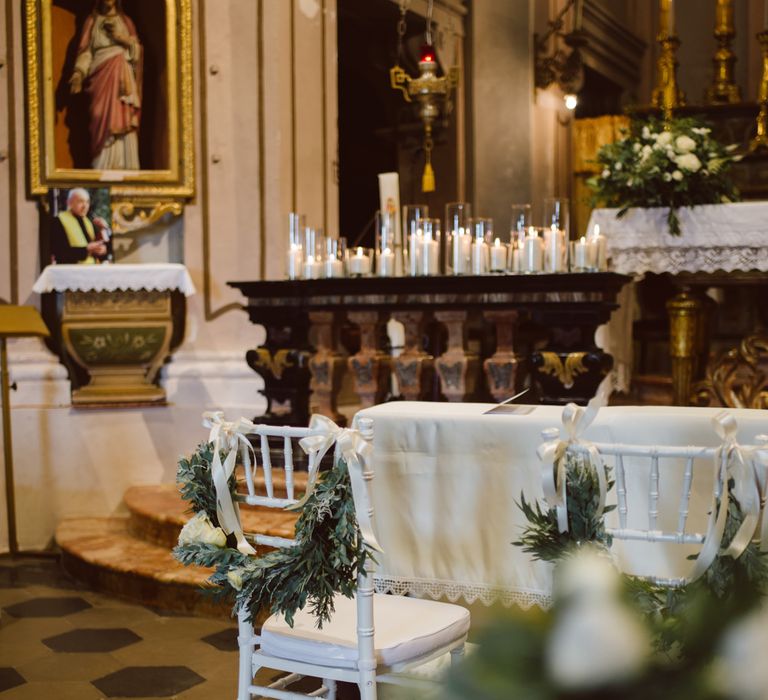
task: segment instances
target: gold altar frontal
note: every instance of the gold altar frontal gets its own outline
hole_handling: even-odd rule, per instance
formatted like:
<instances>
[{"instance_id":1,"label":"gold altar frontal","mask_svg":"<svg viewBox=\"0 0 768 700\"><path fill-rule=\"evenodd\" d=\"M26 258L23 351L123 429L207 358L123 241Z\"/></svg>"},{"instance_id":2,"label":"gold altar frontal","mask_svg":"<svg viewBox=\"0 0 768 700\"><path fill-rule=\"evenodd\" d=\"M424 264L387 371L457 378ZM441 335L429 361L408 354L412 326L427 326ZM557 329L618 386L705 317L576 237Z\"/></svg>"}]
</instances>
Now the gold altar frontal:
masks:
<instances>
[{"instance_id":1,"label":"gold altar frontal","mask_svg":"<svg viewBox=\"0 0 768 700\"><path fill-rule=\"evenodd\" d=\"M64 292L61 326L64 347L72 359L90 374L90 383L72 391L72 404L80 406L114 404L157 404L166 402L165 390L153 383L160 367L169 354L173 329L170 291L68 291Z\"/></svg>"}]
</instances>

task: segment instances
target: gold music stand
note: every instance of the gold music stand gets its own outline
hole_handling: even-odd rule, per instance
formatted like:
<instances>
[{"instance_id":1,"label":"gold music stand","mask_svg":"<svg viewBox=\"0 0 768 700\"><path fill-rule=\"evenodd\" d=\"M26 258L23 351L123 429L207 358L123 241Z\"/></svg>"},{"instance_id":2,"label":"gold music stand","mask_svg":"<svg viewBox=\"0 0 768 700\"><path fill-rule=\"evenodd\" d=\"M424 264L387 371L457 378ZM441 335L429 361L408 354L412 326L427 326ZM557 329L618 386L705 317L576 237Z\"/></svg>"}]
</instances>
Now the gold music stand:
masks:
<instances>
[{"instance_id":1,"label":"gold music stand","mask_svg":"<svg viewBox=\"0 0 768 700\"><path fill-rule=\"evenodd\" d=\"M12 556L19 554L16 527L15 498L13 471L13 457L11 431L10 389L7 350L7 338L27 337L31 336L46 337L50 335L49 331L39 313L33 306L0 305L0 375L2 387L2 416L4 451L6 502L7 510L9 551Z\"/></svg>"}]
</instances>

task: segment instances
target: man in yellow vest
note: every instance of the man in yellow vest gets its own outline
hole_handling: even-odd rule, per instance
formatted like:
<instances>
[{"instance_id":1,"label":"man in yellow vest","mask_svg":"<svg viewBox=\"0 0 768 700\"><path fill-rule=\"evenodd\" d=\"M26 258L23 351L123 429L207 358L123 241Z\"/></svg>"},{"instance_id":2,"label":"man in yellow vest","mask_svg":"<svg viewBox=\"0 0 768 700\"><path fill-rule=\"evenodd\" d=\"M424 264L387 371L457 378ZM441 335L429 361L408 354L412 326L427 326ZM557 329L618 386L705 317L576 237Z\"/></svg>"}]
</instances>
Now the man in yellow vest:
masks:
<instances>
[{"instance_id":1,"label":"man in yellow vest","mask_svg":"<svg viewBox=\"0 0 768 700\"><path fill-rule=\"evenodd\" d=\"M51 236L51 251L53 262L63 264L93 264L103 262L109 258L111 252L106 223L100 218L92 220L87 217L90 206L90 196L87 190L80 188L73 188L68 194L66 211L62 212L54 219Z\"/></svg>"}]
</instances>

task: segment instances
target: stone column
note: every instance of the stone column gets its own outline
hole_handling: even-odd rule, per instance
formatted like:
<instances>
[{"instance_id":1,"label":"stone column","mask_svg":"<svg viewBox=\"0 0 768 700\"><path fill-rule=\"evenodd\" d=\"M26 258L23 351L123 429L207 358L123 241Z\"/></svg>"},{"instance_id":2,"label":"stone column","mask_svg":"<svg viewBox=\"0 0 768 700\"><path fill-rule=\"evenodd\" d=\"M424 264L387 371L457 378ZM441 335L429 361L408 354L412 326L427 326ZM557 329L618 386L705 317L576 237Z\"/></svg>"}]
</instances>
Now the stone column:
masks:
<instances>
[{"instance_id":1,"label":"stone column","mask_svg":"<svg viewBox=\"0 0 768 700\"><path fill-rule=\"evenodd\" d=\"M407 400L419 400L428 393L432 383L432 373L434 362L434 358L423 350L422 343L425 314L419 311L393 312L393 318L403 324L405 328L405 340L403 352L394 361L394 366L400 389L401 395Z\"/></svg>"},{"instance_id":2,"label":"stone column","mask_svg":"<svg viewBox=\"0 0 768 700\"><path fill-rule=\"evenodd\" d=\"M487 381L489 390L495 401L501 402L513 396L516 392L515 386L519 362L515 354L513 344L513 335L518 316L518 311L489 311L483 313L484 318L496 326L496 349L494 354L482 362Z\"/></svg>"},{"instance_id":3,"label":"stone column","mask_svg":"<svg viewBox=\"0 0 768 700\"><path fill-rule=\"evenodd\" d=\"M391 370L391 357L380 351L377 346L383 322L380 313L376 311L360 311L347 313L349 320L360 328L360 350L354 355L348 358L348 367L353 374L355 390L359 397L362 406L367 407L380 403L384 400L388 389Z\"/></svg>"},{"instance_id":4,"label":"stone column","mask_svg":"<svg viewBox=\"0 0 768 700\"><path fill-rule=\"evenodd\" d=\"M460 402L475 391L478 365L478 357L467 352L465 346L465 328L467 317L467 311L452 310L436 312L434 317L447 327L448 335L447 351L436 360L436 369L441 381L441 391L450 402Z\"/></svg>"},{"instance_id":5,"label":"stone column","mask_svg":"<svg viewBox=\"0 0 768 700\"><path fill-rule=\"evenodd\" d=\"M328 417L341 426L346 425L346 418L337 411L337 398L344 366L344 359L338 351L338 326L335 312L318 311L309 313L309 318L315 337L316 352L309 359L309 367L311 375L310 388L312 392L310 399L310 408L312 413L319 413Z\"/></svg>"}]
</instances>

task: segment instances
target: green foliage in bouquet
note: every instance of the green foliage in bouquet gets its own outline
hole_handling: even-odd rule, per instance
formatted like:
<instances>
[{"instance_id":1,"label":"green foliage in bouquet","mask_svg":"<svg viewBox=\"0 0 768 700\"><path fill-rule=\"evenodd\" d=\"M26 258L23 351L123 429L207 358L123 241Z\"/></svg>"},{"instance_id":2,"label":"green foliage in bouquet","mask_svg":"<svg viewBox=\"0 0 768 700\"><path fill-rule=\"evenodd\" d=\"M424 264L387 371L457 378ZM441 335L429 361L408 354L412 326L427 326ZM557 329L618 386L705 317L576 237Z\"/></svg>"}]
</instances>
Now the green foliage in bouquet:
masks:
<instances>
[{"instance_id":1,"label":"green foliage in bouquet","mask_svg":"<svg viewBox=\"0 0 768 700\"><path fill-rule=\"evenodd\" d=\"M236 550L233 536L229 535L224 547L202 541L179 544L173 551L173 556L183 564L216 568L209 580L216 595L234 599L234 613L246 609L252 621L261 609L282 615L292 627L296 612L308 605L318 621L318 627L329 620L334 610L334 597L336 593L351 598L355 593L358 573L363 571L372 552L360 537L346 462L338 460L331 469L321 474L317 484L304 505L297 520L295 532L296 546L269 551L261 556L246 555ZM217 527L215 496L210 473L211 444L201 446L192 458L180 460L177 477L183 498L190 502L194 511L207 513L213 527Z\"/></svg>"},{"instance_id":2,"label":"green foliage in bouquet","mask_svg":"<svg viewBox=\"0 0 768 700\"><path fill-rule=\"evenodd\" d=\"M666 131L663 124L655 120L636 121L619 141L602 146L597 155L597 162L601 167L601 173L587 182L593 191L592 205L619 208L618 217L622 217L630 207L669 207L667 220L670 235L680 235L680 226L677 212L678 208L737 201L738 193L731 180L728 172L732 163L740 158L733 153L737 146L723 146L711 136L711 127L690 117L671 120Z\"/></svg>"}]
</instances>

